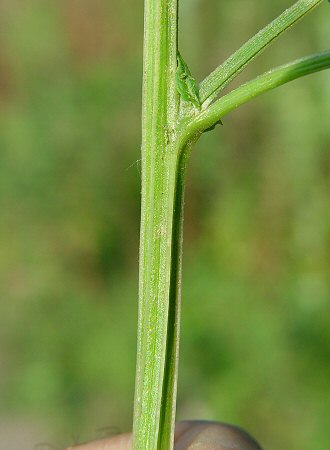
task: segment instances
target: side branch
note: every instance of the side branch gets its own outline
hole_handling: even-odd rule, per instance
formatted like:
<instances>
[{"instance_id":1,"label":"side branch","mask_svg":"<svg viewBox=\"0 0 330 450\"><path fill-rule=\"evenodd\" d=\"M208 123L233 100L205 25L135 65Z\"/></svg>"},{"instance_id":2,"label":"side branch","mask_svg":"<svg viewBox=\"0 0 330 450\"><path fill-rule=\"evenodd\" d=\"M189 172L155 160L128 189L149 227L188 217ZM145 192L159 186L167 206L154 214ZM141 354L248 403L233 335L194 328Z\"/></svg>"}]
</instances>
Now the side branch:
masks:
<instances>
[{"instance_id":1,"label":"side branch","mask_svg":"<svg viewBox=\"0 0 330 450\"><path fill-rule=\"evenodd\" d=\"M217 95L226 86L255 58L260 54L273 42L286 31L294 25L315 8L321 4L323 0L299 0L272 22L260 31L248 41L231 56L221 65L210 74L200 85L200 98L202 103L206 102L210 103Z\"/></svg>"},{"instance_id":2,"label":"side branch","mask_svg":"<svg viewBox=\"0 0 330 450\"><path fill-rule=\"evenodd\" d=\"M312 73L321 71L330 68L330 51L313 55L276 68L244 84L223 97L219 99L188 123L181 124L181 140L180 145L183 147L185 143L196 139L202 133L216 124L223 117L241 105L266 92L282 85L288 82Z\"/></svg>"}]
</instances>

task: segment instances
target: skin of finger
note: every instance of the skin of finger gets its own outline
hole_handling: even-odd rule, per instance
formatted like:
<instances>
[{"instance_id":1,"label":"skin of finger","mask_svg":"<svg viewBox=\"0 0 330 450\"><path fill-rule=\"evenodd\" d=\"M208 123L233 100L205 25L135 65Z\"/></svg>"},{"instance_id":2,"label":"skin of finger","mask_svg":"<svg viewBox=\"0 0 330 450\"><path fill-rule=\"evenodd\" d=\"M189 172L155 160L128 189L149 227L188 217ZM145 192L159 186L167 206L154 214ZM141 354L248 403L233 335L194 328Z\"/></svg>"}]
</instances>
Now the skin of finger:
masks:
<instances>
[{"instance_id":1,"label":"skin of finger","mask_svg":"<svg viewBox=\"0 0 330 450\"><path fill-rule=\"evenodd\" d=\"M240 428L229 425L216 422L202 421L188 421L180 422L177 426L175 436L175 450L262 450L258 443L246 432ZM67 450L132 450L132 434L122 434L109 439L101 440L91 443L68 448Z\"/></svg>"},{"instance_id":2,"label":"skin of finger","mask_svg":"<svg viewBox=\"0 0 330 450\"><path fill-rule=\"evenodd\" d=\"M66 450L132 450L132 437L131 433L124 434L118 435L109 439L105 439L96 441L89 443L83 444L76 446L67 448ZM193 426L193 422L186 421L177 424L175 434L175 443L179 438L183 434Z\"/></svg>"},{"instance_id":3,"label":"skin of finger","mask_svg":"<svg viewBox=\"0 0 330 450\"><path fill-rule=\"evenodd\" d=\"M178 441L175 447L175 450L262 450L258 443L245 431L239 428L234 426L216 422L204 421L199 421L197 422L183 422L182 425L186 424L186 428L184 432L182 432Z\"/></svg>"},{"instance_id":4,"label":"skin of finger","mask_svg":"<svg viewBox=\"0 0 330 450\"><path fill-rule=\"evenodd\" d=\"M132 437L131 433L125 433L127 434L122 434L114 437L110 439L106 439L95 441L91 443L84 444L72 447L67 448L66 450L132 450Z\"/></svg>"}]
</instances>

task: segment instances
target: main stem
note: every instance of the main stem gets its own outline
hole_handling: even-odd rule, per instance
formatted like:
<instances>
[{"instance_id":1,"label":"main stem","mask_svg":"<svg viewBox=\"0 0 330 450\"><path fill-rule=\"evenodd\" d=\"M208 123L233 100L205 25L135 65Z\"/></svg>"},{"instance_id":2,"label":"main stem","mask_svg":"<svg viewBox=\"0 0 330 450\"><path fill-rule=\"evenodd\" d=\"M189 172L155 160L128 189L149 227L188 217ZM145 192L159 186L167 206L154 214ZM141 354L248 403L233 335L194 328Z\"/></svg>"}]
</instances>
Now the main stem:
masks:
<instances>
[{"instance_id":1,"label":"main stem","mask_svg":"<svg viewBox=\"0 0 330 450\"><path fill-rule=\"evenodd\" d=\"M143 88L142 135L142 197L139 275L139 309L138 342L133 437L133 450L169 450L173 448L178 350L182 240L182 219L185 164L185 153L180 151L176 143L176 131L179 109L179 100L175 85L175 79L177 63L177 20L178 0L145 0L144 71Z\"/></svg>"}]
</instances>

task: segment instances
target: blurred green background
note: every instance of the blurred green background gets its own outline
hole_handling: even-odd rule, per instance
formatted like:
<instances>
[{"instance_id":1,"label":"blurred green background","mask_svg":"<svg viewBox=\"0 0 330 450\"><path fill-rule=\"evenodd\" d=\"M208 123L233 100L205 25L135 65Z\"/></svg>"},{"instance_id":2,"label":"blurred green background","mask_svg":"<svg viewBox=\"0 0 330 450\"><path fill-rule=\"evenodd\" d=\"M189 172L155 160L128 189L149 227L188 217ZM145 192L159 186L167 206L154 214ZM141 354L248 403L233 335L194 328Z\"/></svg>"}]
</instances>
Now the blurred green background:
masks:
<instances>
[{"instance_id":1,"label":"blurred green background","mask_svg":"<svg viewBox=\"0 0 330 450\"><path fill-rule=\"evenodd\" d=\"M131 429L136 341L138 243L140 199L140 131L143 1L127 0L0 0L0 446L1 450L60 449L66 445ZM189 171L186 204L182 332L178 418L204 418L237 423L253 432L267 450L325 450L330 442L330 278L330 203L330 72L324 72L299 81L268 94L226 117L223 126L204 136L194 150ZM244 41L293 2L248 0L222 1L181 0L180 49L199 80ZM327 2L253 63L239 80L247 79L273 66L329 47L330 8Z\"/></svg>"}]
</instances>

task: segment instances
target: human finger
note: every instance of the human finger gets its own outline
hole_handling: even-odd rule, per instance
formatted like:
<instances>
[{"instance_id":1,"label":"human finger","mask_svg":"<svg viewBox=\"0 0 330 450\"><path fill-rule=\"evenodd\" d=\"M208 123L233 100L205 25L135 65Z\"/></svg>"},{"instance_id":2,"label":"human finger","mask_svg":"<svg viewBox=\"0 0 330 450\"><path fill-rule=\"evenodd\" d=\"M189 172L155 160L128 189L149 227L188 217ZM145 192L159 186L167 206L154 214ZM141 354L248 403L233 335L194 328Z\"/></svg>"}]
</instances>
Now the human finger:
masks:
<instances>
[{"instance_id":1,"label":"human finger","mask_svg":"<svg viewBox=\"0 0 330 450\"><path fill-rule=\"evenodd\" d=\"M238 427L217 422L205 421L185 421L179 423L176 428L175 437L175 450L262 450L259 444L245 431ZM126 434L118 435L109 439L105 439L86 444L68 448L67 450L132 450L132 435L128 433Z\"/></svg>"}]
</instances>

